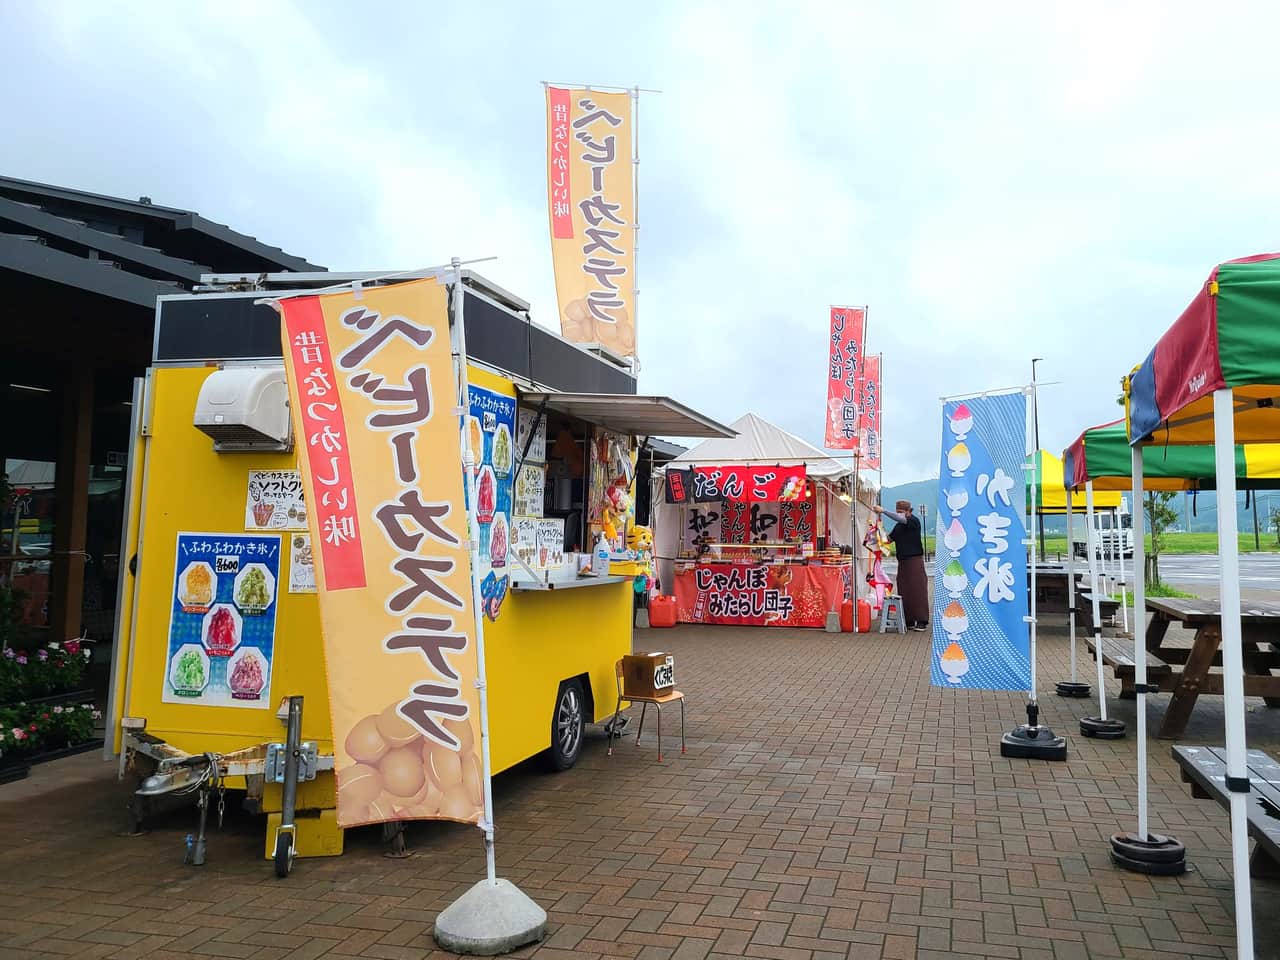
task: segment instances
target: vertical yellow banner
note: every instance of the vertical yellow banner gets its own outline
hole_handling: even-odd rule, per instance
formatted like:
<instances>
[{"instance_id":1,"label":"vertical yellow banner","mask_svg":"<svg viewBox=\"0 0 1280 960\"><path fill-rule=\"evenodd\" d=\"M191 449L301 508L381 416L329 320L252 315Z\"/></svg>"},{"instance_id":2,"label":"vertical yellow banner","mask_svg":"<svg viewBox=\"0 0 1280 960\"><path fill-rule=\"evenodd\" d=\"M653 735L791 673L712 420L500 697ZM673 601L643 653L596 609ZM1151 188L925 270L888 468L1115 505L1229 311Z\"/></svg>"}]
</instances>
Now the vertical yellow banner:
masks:
<instances>
[{"instance_id":1,"label":"vertical yellow banner","mask_svg":"<svg viewBox=\"0 0 1280 960\"><path fill-rule=\"evenodd\" d=\"M283 341L296 443L309 510L336 755L338 822L343 827L402 819L440 818L474 823L482 820L483 800L476 679L478 671L458 421L445 286L429 279L368 290L283 299Z\"/></svg>"},{"instance_id":2,"label":"vertical yellow banner","mask_svg":"<svg viewBox=\"0 0 1280 960\"><path fill-rule=\"evenodd\" d=\"M635 165L633 161L633 103L631 93L610 93L548 86L547 91L548 150L548 197L552 250L562 334L575 343L598 343L622 357L635 355L635 289L634 260L635 226Z\"/></svg>"}]
</instances>

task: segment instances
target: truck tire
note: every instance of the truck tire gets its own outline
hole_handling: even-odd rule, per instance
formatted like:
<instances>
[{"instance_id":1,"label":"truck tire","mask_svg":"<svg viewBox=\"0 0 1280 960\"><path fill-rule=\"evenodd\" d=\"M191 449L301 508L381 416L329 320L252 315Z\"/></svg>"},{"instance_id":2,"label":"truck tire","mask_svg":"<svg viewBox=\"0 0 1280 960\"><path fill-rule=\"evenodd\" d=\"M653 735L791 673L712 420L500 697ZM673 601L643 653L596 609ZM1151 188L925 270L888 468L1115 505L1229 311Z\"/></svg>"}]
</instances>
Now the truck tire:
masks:
<instances>
[{"instance_id":1,"label":"truck tire","mask_svg":"<svg viewBox=\"0 0 1280 960\"><path fill-rule=\"evenodd\" d=\"M548 756L549 764L554 771L565 771L575 764L581 752L584 735L584 697L580 681L574 679L562 682L557 694L551 722L551 744Z\"/></svg>"}]
</instances>

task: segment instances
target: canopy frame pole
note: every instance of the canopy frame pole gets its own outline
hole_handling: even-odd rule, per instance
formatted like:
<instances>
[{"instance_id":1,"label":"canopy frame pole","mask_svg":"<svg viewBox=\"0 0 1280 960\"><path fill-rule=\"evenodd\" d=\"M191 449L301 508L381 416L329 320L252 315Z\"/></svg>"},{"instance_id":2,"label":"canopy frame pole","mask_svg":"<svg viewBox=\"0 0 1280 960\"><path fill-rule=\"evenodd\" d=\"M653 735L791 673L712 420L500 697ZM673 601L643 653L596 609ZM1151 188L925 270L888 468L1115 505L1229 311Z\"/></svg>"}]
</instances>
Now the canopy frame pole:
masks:
<instances>
[{"instance_id":1,"label":"canopy frame pole","mask_svg":"<svg viewBox=\"0 0 1280 960\"><path fill-rule=\"evenodd\" d=\"M1185 847L1173 837L1153 834L1149 831L1148 808L1147 693L1158 692L1147 684L1147 671L1145 641L1145 537L1144 514L1140 508L1131 513L1134 540L1135 606L1133 648L1134 652L1137 722L1137 833L1113 835L1111 839L1112 860L1120 866L1133 872L1161 875L1177 875L1185 872ZM1144 483L1144 451L1141 445L1131 446L1131 474L1134 503L1141 506Z\"/></svg>"},{"instance_id":2,"label":"canopy frame pole","mask_svg":"<svg viewBox=\"0 0 1280 960\"><path fill-rule=\"evenodd\" d=\"M1097 544L1096 515L1094 507L1094 488L1092 479L1087 479L1086 486L1087 542L1090 583L1090 589L1096 669L1096 678L1100 711L1099 716L1104 723L1108 720L1107 713L1102 638L1100 603L1098 595L1099 586L1098 575L1099 558L1095 554Z\"/></svg>"},{"instance_id":3,"label":"canopy frame pole","mask_svg":"<svg viewBox=\"0 0 1280 960\"><path fill-rule=\"evenodd\" d=\"M1228 509L1218 509L1221 628L1226 751L1227 755L1227 787L1230 794L1230 811L1237 953L1241 957L1254 957L1246 807L1249 790L1244 719L1243 658L1239 565L1238 520L1235 509L1237 488L1235 458L1234 400L1231 388L1222 388L1213 392L1214 437L1217 503L1229 505Z\"/></svg>"},{"instance_id":4,"label":"canopy frame pole","mask_svg":"<svg viewBox=\"0 0 1280 960\"><path fill-rule=\"evenodd\" d=\"M1070 675L1072 685L1078 683L1076 633L1077 625L1075 579L1074 546L1072 538L1073 532L1073 507L1074 491L1067 489L1066 506L1068 599L1069 613Z\"/></svg>"},{"instance_id":5,"label":"canopy frame pole","mask_svg":"<svg viewBox=\"0 0 1280 960\"><path fill-rule=\"evenodd\" d=\"M1134 624L1133 628L1137 724L1137 778L1138 782L1137 837L1142 840L1149 838L1148 817L1147 727L1147 669L1145 639L1145 516L1140 508L1144 478L1144 448L1139 445L1131 448L1132 495L1135 506L1131 514L1134 543Z\"/></svg>"},{"instance_id":6,"label":"canopy frame pole","mask_svg":"<svg viewBox=\"0 0 1280 960\"><path fill-rule=\"evenodd\" d=\"M1116 541L1116 551L1121 597L1122 624L1124 632L1128 633L1130 628L1130 620L1128 612L1128 595L1123 553L1123 529L1122 518L1118 508L1116 514L1116 521L1117 525L1115 533ZM1137 613L1135 607L1135 622L1137 619ZM1135 626L1135 640L1137 635Z\"/></svg>"}]
</instances>

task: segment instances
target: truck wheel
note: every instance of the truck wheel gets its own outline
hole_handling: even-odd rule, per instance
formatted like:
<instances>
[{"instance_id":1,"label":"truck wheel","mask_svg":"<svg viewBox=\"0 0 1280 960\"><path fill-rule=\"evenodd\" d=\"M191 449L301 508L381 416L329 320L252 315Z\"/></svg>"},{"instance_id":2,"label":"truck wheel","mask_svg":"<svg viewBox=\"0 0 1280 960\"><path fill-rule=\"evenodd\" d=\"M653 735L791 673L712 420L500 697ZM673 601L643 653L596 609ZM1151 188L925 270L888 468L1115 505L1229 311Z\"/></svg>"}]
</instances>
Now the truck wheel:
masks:
<instances>
[{"instance_id":1,"label":"truck wheel","mask_svg":"<svg viewBox=\"0 0 1280 960\"><path fill-rule=\"evenodd\" d=\"M575 679L563 682L556 697L551 726L551 746L548 759L553 770L558 771L566 770L573 766L581 752L584 730L584 699L580 681Z\"/></svg>"}]
</instances>

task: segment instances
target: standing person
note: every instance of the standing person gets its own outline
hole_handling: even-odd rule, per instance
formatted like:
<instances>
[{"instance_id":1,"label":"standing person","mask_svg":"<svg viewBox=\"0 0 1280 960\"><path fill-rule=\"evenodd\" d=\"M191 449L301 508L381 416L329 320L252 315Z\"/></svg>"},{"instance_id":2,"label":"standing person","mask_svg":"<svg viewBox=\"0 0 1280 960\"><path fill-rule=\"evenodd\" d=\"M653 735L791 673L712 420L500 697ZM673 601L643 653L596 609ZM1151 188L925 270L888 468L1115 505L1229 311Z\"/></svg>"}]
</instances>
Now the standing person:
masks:
<instances>
[{"instance_id":1,"label":"standing person","mask_svg":"<svg viewBox=\"0 0 1280 960\"><path fill-rule=\"evenodd\" d=\"M899 499L895 506L896 512L884 510L878 503L874 507L875 512L896 521L887 538L895 545L895 551L898 562L898 592L902 599L904 616L910 629L919 633L926 630L929 620L928 581L925 569L921 525L919 519L914 516L911 502Z\"/></svg>"}]
</instances>

